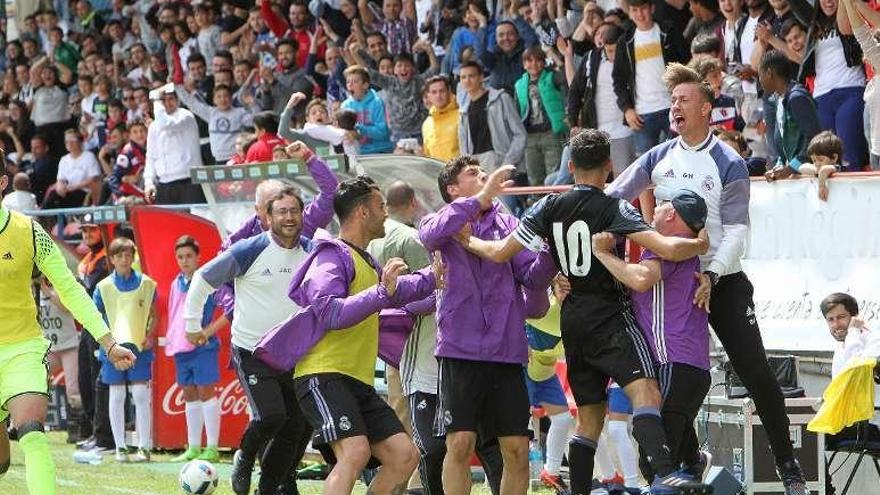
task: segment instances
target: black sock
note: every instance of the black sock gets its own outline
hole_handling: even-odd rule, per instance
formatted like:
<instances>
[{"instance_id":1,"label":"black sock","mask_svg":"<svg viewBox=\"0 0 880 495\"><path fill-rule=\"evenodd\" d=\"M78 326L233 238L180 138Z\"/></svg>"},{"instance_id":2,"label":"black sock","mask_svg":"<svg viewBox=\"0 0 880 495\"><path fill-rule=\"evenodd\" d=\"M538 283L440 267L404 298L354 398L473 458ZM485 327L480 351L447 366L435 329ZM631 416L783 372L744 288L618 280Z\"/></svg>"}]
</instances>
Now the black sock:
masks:
<instances>
[{"instance_id":1,"label":"black sock","mask_svg":"<svg viewBox=\"0 0 880 495\"><path fill-rule=\"evenodd\" d=\"M638 443L655 473L662 478L675 470L670 454L659 410L651 407L643 407L635 410L633 417L633 436Z\"/></svg>"},{"instance_id":2,"label":"black sock","mask_svg":"<svg viewBox=\"0 0 880 495\"><path fill-rule=\"evenodd\" d=\"M575 435L570 439L568 457L569 461L570 487L572 495L585 495L591 493L592 481L592 475L594 467L594 461L597 445L595 441L586 438L579 435Z\"/></svg>"}]
</instances>

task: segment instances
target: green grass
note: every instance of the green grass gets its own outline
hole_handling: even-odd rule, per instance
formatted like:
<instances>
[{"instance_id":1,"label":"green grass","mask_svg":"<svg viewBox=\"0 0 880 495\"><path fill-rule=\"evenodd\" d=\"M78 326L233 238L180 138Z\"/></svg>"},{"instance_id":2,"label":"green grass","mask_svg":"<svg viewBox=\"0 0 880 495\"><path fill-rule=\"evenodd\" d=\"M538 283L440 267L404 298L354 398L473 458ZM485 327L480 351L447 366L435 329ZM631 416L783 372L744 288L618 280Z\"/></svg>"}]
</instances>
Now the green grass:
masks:
<instances>
[{"instance_id":1,"label":"green grass","mask_svg":"<svg viewBox=\"0 0 880 495\"><path fill-rule=\"evenodd\" d=\"M111 455L105 455L102 463L98 465L78 464L73 461L74 446L65 443L66 433L53 432L49 434L50 445L57 468L58 495L109 495L120 494L143 495L174 495L183 493L178 486L177 476L182 463L170 463L171 454L154 454L152 463L142 464L121 464L114 461ZM23 455L17 443L12 443L12 460L10 470L0 483L0 495L27 495ZM231 495L232 491L227 482L231 468L231 456L227 455L216 465L221 474L220 485L214 494ZM322 494L322 481L299 481L299 489L302 494ZM475 484L473 494L488 495L490 491L482 484ZM362 494L366 491L363 483L358 483L353 493ZM548 490L534 493L550 493Z\"/></svg>"}]
</instances>

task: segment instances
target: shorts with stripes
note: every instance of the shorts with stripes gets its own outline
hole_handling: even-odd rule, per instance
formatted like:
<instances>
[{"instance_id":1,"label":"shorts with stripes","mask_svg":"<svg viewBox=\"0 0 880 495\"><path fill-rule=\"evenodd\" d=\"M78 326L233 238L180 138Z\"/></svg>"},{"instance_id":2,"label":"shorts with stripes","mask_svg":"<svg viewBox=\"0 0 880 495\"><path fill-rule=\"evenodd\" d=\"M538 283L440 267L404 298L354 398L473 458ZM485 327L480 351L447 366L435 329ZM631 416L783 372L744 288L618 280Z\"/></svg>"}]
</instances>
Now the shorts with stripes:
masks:
<instances>
[{"instance_id":1,"label":"shorts with stripes","mask_svg":"<svg viewBox=\"0 0 880 495\"><path fill-rule=\"evenodd\" d=\"M335 373L318 373L295 378L296 391L300 406L305 416L315 432L311 443L316 447L326 445L344 438L359 436L366 436L371 444L405 431L393 410L379 396L373 387L346 375Z\"/></svg>"},{"instance_id":2,"label":"shorts with stripes","mask_svg":"<svg viewBox=\"0 0 880 495\"><path fill-rule=\"evenodd\" d=\"M604 325L594 328L589 335L582 335L574 342L564 342L569 383L577 406L603 403L607 400L606 386L610 377L622 387L638 379L645 378L656 378L655 368L648 345L630 312L626 312L611 319ZM563 331L564 340L567 332Z\"/></svg>"}]
</instances>

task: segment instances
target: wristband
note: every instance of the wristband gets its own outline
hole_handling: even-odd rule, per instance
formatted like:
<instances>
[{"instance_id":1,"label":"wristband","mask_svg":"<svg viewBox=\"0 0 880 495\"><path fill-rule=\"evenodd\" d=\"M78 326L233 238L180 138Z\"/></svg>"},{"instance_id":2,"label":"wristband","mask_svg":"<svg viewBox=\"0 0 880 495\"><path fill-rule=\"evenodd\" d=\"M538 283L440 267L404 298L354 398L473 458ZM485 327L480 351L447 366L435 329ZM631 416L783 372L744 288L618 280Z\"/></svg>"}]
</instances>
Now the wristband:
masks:
<instances>
[{"instance_id":1,"label":"wristband","mask_svg":"<svg viewBox=\"0 0 880 495\"><path fill-rule=\"evenodd\" d=\"M702 273L709 277L712 288L713 287L718 284L719 275L716 273L712 271L707 270Z\"/></svg>"},{"instance_id":2,"label":"wristband","mask_svg":"<svg viewBox=\"0 0 880 495\"><path fill-rule=\"evenodd\" d=\"M109 355L112 351L114 347L118 345L118 343L114 341L112 345L108 348L107 352L108 358L109 356Z\"/></svg>"}]
</instances>

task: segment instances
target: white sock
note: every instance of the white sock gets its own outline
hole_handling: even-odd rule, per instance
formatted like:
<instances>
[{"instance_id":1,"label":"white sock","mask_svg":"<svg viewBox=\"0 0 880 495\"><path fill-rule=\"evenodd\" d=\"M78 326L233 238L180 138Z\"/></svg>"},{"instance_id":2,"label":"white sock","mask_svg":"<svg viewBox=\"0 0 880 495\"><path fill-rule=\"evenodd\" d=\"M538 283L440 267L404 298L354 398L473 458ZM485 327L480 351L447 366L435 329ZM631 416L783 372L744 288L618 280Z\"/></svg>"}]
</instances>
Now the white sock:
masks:
<instances>
[{"instance_id":1,"label":"white sock","mask_svg":"<svg viewBox=\"0 0 880 495\"><path fill-rule=\"evenodd\" d=\"M546 440L546 462L543 468L551 474L558 475L561 466L564 453L571 435L570 431L573 424L573 419L569 411L549 416L551 423Z\"/></svg>"},{"instance_id":2,"label":"white sock","mask_svg":"<svg viewBox=\"0 0 880 495\"><path fill-rule=\"evenodd\" d=\"M219 401L216 396L209 400L201 402L207 441L206 446L215 448L218 446L221 420Z\"/></svg>"},{"instance_id":3,"label":"white sock","mask_svg":"<svg viewBox=\"0 0 880 495\"><path fill-rule=\"evenodd\" d=\"M150 388L147 384L134 384L131 387L133 401L135 405L136 419L136 428L138 439L138 447L145 450L150 450L152 447L152 418Z\"/></svg>"},{"instance_id":4,"label":"white sock","mask_svg":"<svg viewBox=\"0 0 880 495\"><path fill-rule=\"evenodd\" d=\"M185 403L185 412L187 431L187 441L188 447L195 447L197 448L201 446L201 436L203 424L203 402L199 401L191 401Z\"/></svg>"},{"instance_id":5,"label":"white sock","mask_svg":"<svg viewBox=\"0 0 880 495\"><path fill-rule=\"evenodd\" d=\"M616 472L613 461L610 454L610 445L608 439L607 428L601 434L598 440L595 456L595 465L598 470L599 474L601 480L606 480L614 478Z\"/></svg>"},{"instance_id":6,"label":"white sock","mask_svg":"<svg viewBox=\"0 0 880 495\"><path fill-rule=\"evenodd\" d=\"M617 450L618 457L625 482L627 487L639 487L639 472L636 452L633 443L628 427L628 423L625 421L613 420L608 422L608 430L611 442L613 443Z\"/></svg>"},{"instance_id":7,"label":"white sock","mask_svg":"<svg viewBox=\"0 0 880 495\"><path fill-rule=\"evenodd\" d=\"M125 408L126 390L125 385L109 385L109 416L111 428L113 435L116 448L125 448Z\"/></svg>"}]
</instances>

